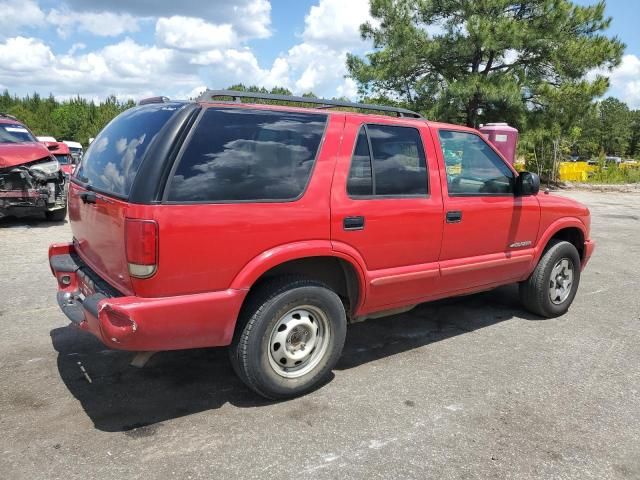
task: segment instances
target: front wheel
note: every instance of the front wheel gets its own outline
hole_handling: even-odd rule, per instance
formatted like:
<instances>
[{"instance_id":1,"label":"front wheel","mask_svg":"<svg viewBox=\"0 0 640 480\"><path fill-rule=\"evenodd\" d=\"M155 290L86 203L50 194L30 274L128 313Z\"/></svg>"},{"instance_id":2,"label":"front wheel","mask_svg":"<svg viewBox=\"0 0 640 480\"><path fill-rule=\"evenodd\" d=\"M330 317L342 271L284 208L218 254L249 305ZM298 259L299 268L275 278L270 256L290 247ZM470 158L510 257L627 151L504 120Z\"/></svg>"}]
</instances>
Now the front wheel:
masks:
<instances>
[{"instance_id":1,"label":"front wheel","mask_svg":"<svg viewBox=\"0 0 640 480\"><path fill-rule=\"evenodd\" d=\"M344 307L338 295L326 286L318 282L298 277L289 277L270 280L253 292L242 312L230 351L230 356L234 369L247 386L263 396L272 399L283 399L301 395L319 386L326 378L341 354L346 334L346 315Z\"/></svg>"},{"instance_id":2,"label":"front wheel","mask_svg":"<svg viewBox=\"0 0 640 480\"><path fill-rule=\"evenodd\" d=\"M544 253L534 271L528 279L520 284L519 291L521 300L524 306L530 311L541 316L549 318L559 316L567 312L576 294L580 278L580 256L574 245L565 241L554 240Z\"/></svg>"}]
</instances>

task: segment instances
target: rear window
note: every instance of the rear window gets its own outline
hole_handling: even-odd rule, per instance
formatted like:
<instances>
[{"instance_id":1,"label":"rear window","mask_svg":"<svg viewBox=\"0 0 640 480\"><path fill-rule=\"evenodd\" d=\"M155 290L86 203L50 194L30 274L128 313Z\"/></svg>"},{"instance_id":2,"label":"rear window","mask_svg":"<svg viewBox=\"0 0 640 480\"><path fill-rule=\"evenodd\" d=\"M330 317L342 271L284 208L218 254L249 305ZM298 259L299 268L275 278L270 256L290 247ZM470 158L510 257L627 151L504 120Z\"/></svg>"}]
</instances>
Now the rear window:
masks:
<instances>
[{"instance_id":1,"label":"rear window","mask_svg":"<svg viewBox=\"0 0 640 480\"><path fill-rule=\"evenodd\" d=\"M220 109L210 108L203 115L186 147L169 186L168 200L179 202L283 201L297 199L305 190L324 131L327 116L323 114L314 114L233 108Z\"/></svg>"},{"instance_id":2,"label":"rear window","mask_svg":"<svg viewBox=\"0 0 640 480\"><path fill-rule=\"evenodd\" d=\"M0 124L0 143L18 143L35 142L37 141L25 127L19 124Z\"/></svg>"},{"instance_id":3,"label":"rear window","mask_svg":"<svg viewBox=\"0 0 640 480\"><path fill-rule=\"evenodd\" d=\"M169 119L178 109L182 108L183 104L157 104L129 109L118 116L104 128L90 145L76 174L77 178L97 189L120 196L128 196L142 159L156 135Z\"/></svg>"}]
</instances>

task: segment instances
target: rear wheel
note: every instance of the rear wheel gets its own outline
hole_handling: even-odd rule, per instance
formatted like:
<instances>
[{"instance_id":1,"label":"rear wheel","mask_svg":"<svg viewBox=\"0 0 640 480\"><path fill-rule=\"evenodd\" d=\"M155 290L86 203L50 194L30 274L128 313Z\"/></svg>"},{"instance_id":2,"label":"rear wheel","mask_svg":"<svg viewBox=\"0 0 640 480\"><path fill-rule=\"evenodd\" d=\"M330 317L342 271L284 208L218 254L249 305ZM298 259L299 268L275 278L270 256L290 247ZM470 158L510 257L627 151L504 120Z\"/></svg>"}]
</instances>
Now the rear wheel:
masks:
<instances>
[{"instance_id":1,"label":"rear wheel","mask_svg":"<svg viewBox=\"0 0 640 480\"><path fill-rule=\"evenodd\" d=\"M337 294L321 283L298 277L290 277L271 280L258 288L252 295L242 313L230 351L230 357L235 370L243 381L252 389L261 395L271 399L283 399L301 395L319 386L326 378L341 354L346 334L346 316L343 304Z\"/></svg>"},{"instance_id":2,"label":"rear wheel","mask_svg":"<svg viewBox=\"0 0 640 480\"><path fill-rule=\"evenodd\" d=\"M48 221L56 221L56 222L65 220L67 213L67 207L65 204L65 207L58 209L50 211L45 211L45 216Z\"/></svg>"},{"instance_id":3,"label":"rear wheel","mask_svg":"<svg viewBox=\"0 0 640 480\"><path fill-rule=\"evenodd\" d=\"M548 318L562 315L568 310L576 294L580 278L580 256L574 245L565 241L553 240L541 258L534 271L528 279L520 284L520 297L523 304L529 311Z\"/></svg>"}]
</instances>

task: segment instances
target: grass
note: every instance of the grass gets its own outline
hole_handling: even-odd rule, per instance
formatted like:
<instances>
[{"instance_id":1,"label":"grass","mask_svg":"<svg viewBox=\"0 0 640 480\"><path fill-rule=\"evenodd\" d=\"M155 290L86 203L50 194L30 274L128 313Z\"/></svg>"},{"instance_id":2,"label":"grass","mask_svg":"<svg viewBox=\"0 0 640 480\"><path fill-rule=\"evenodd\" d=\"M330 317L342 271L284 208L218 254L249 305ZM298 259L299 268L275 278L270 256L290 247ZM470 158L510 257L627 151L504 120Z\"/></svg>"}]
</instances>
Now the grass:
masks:
<instances>
[{"instance_id":1,"label":"grass","mask_svg":"<svg viewBox=\"0 0 640 480\"><path fill-rule=\"evenodd\" d=\"M616 164L608 164L607 166L601 165L595 171L591 173L587 181L588 183L601 184L617 184L640 183L640 165L626 165L620 166Z\"/></svg>"}]
</instances>

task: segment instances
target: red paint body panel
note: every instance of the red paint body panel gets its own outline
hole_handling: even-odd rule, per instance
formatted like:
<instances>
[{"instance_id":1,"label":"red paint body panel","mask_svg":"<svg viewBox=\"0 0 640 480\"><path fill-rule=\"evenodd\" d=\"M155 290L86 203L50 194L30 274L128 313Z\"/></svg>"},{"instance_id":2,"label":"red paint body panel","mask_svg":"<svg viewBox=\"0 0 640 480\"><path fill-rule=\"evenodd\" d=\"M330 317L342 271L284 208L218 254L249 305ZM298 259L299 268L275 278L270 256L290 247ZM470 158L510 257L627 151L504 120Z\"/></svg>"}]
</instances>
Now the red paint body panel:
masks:
<instances>
[{"instance_id":1,"label":"red paint body panel","mask_svg":"<svg viewBox=\"0 0 640 480\"><path fill-rule=\"evenodd\" d=\"M552 195L453 197L448 196L445 166L437 134L439 127L477 133L471 129L413 119L328 111L328 125L306 190L299 200L288 202L255 202L200 204L137 204L96 193L96 204L84 203L79 196L87 191L73 182L69 189L69 217L76 245L51 245L49 257L76 251L83 263L123 295L100 301L98 318L86 311L81 327L98 336L109 347L132 350L165 350L230 344L240 308L250 288L265 273L287 261L320 256L332 256L348 262L356 273L359 295L352 315L359 316L450 296L468 294L524 279L531 273L550 238L562 228L579 228L585 239L583 267L594 249L589 236L590 220L587 208L573 201ZM363 123L410 126L418 130L424 146L428 172L429 194L425 197L352 199L347 195L346 184L356 137ZM125 218L153 220L158 224L157 271L148 279L129 276L125 248ZM367 218L364 230L346 231L343 226L344 217L361 216ZM74 277L69 285L62 284L62 272L54 272L61 292L77 292L78 281ZM462 222L453 224L445 222L447 210L462 211ZM318 110L261 105L254 108L314 112Z\"/></svg>"},{"instance_id":2,"label":"red paint body panel","mask_svg":"<svg viewBox=\"0 0 640 480\"><path fill-rule=\"evenodd\" d=\"M36 160L40 160L49 157L50 153L46 146L39 142L33 141L34 142L14 143L0 143L0 169L26 164ZM27 127L20 122L16 120L4 118L0 118L0 125L18 125L29 131L35 140L35 136L31 133Z\"/></svg>"},{"instance_id":3,"label":"red paint body panel","mask_svg":"<svg viewBox=\"0 0 640 480\"><path fill-rule=\"evenodd\" d=\"M339 242L352 248L364 260L369 284L378 280L366 295L365 311L399 301L411 302L425 291L432 290L438 283L438 262L443 224L443 209L441 193L439 186L440 177L435 158L434 146L426 123L388 117L372 119L370 115L353 115L347 116L331 194L331 242ZM424 197L394 198L363 198L353 199L348 196L346 186L354 145L361 126L367 123L411 127L419 130L427 161L428 181L430 186L428 195ZM365 229L346 232L343 227L344 217L363 216L366 220ZM393 275L398 275L397 281L392 280ZM380 283L379 278L387 278Z\"/></svg>"},{"instance_id":4,"label":"red paint body panel","mask_svg":"<svg viewBox=\"0 0 640 480\"><path fill-rule=\"evenodd\" d=\"M75 183L70 183L68 191L68 214L75 240L77 253L98 275L124 294L129 295L133 294L133 289L127 266L125 248L125 218L128 212L134 217L136 207L118 199L104 195L96 195L96 204L83 203L79 195L87 191Z\"/></svg>"},{"instance_id":5,"label":"red paint body panel","mask_svg":"<svg viewBox=\"0 0 640 480\"><path fill-rule=\"evenodd\" d=\"M44 145L38 142L33 142L29 143L11 144L0 143L0 168L7 168L26 164L38 160L46 159L50 156L50 152Z\"/></svg>"}]
</instances>

